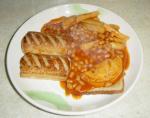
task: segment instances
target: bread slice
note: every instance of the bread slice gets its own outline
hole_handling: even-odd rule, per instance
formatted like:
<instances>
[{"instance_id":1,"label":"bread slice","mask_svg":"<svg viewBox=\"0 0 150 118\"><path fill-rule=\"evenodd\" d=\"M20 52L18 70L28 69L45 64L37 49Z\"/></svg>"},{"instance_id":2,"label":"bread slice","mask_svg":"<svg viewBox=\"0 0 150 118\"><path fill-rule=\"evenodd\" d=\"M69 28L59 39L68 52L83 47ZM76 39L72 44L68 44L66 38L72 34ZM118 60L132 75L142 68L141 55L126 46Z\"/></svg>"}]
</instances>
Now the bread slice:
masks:
<instances>
[{"instance_id":1,"label":"bread slice","mask_svg":"<svg viewBox=\"0 0 150 118\"><path fill-rule=\"evenodd\" d=\"M87 92L83 93L84 94L115 94L122 93L124 90L124 78L123 80L122 78L113 85L108 87L104 87L96 88L92 89Z\"/></svg>"},{"instance_id":2,"label":"bread slice","mask_svg":"<svg viewBox=\"0 0 150 118\"><path fill-rule=\"evenodd\" d=\"M59 80L61 81L66 80L66 77L69 71L70 66L68 58L63 56L49 55L43 55L28 53L27 53L21 58L20 63L20 76L23 77L28 77L28 78L32 77L36 77L42 79L48 79Z\"/></svg>"},{"instance_id":3,"label":"bread slice","mask_svg":"<svg viewBox=\"0 0 150 118\"><path fill-rule=\"evenodd\" d=\"M63 55L65 53L67 45L66 44L65 40L61 39L63 38L59 36L55 36L55 37L50 35L46 35L40 32L35 32L31 31L27 33L26 34L23 38L21 43L21 47L23 52L26 53L30 52L31 53L41 54L54 55Z\"/></svg>"}]
</instances>

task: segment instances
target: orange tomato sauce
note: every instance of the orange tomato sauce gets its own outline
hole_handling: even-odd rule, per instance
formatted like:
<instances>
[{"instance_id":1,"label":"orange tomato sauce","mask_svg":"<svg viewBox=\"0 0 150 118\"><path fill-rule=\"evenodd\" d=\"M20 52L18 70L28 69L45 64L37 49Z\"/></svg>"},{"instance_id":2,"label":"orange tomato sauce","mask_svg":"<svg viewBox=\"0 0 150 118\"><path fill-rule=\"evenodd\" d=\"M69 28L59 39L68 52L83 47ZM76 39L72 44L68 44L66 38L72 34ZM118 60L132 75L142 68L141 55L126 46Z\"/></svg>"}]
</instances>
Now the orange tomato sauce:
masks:
<instances>
[{"instance_id":1,"label":"orange tomato sauce","mask_svg":"<svg viewBox=\"0 0 150 118\"><path fill-rule=\"evenodd\" d=\"M66 81L62 81L60 82L60 86L64 89L67 96L70 95L72 95L73 98L77 99L81 98L82 94L85 93L90 90L94 88L95 88L95 87L91 85L92 84L85 82L83 79L82 81L82 76L81 76L80 80L78 77L81 75L82 75L82 69L84 69L84 64L80 66L79 65L80 62L83 61L84 63L86 59L86 63L93 65L91 68L92 68L93 67L95 63L94 64L94 60L89 60L92 59L81 50L79 49L72 55L75 57L71 57L73 61L72 61L71 65L71 69L68 76ZM122 78L124 70L126 70L129 66L130 61L129 56L128 49L126 48L122 51L124 56L122 59L123 59L123 69L124 67L123 71L118 78L119 79L114 79L118 81L119 80ZM90 67L88 67L87 66L86 71L89 69L90 69ZM66 84L68 84L69 81L70 83L70 87ZM115 81L114 81L113 84L117 82ZM76 60L80 60L79 62ZM81 67L79 69L78 66ZM77 68L76 66L73 65L77 65Z\"/></svg>"}]
</instances>

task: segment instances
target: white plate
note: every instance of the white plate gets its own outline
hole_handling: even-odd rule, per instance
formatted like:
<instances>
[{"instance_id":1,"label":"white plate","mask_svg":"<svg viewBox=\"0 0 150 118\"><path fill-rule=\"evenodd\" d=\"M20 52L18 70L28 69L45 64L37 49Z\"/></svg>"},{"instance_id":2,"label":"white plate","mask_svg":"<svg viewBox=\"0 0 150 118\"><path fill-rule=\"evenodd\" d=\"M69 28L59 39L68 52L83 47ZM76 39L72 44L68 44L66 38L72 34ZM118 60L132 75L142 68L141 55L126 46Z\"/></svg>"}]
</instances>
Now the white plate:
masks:
<instances>
[{"instance_id":1,"label":"white plate","mask_svg":"<svg viewBox=\"0 0 150 118\"><path fill-rule=\"evenodd\" d=\"M45 111L57 114L70 115L79 115L93 112L104 109L109 106L113 103L115 103L126 95L133 86L138 79L141 72L143 61L143 54L141 45L139 40L136 34L129 24L120 17L112 12L101 7L92 5L84 4L68 4L54 7L43 11L32 17L23 24L17 31L14 35L9 44L8 49L6 55L6 67L8 75L14 87L21 96L27 101L33 105ZM125 90L124 94L108 95L84 95L80 100L75 100L71 97L65 97L64 90L60 88L59 83L54 81L48 80L25 79L20 78L19 73L20 72L19 67L19 63L20 59L23 55L21 48L21 40L24 35L29 31L39 31L43 24L49 21L50 19L65 15L66 16L83 13L95 10L99 10L101 14L100 16L101 20L107 23L111 23L118 24L121 28L121 32L129 36L130 38L127 44L129 50L130 56L130 65L128 70L125 76Z\"/></svg>"}]
</instances>

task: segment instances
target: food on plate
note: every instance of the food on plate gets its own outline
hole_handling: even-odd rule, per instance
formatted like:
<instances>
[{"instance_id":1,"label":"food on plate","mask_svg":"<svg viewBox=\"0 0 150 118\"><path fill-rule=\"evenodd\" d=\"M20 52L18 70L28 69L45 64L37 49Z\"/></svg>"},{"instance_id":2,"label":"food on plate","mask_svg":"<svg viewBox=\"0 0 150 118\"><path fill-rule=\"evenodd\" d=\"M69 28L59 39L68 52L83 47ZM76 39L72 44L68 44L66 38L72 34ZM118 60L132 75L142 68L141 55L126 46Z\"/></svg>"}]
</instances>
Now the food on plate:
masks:
<instances>
[{"instance_id":1,"label":"food on plate","mask_svg":"<svg viewBox=\"0 0 150 118\"><path fill-rule=\"evenodd\" d=\"M32 77L41 79L50 79L62 81L66 80L67 73L69 72L69 68L70 68L69 62L67 58L67 57L51 55L45 55L37 54L27 53L21 58L20 63L20 76L23 77Z\"/></svg>"},{"instance_id":2,"label":"food on plate","mask_svg":"<svg viewBox=\"0 0 150 118\"><path fill-rule=\"evenodd\" d=\"M79 23L84 20L87 19L94 18L98 16L99 14L99 12L97 11L89 13L88 13L75 16L71 16L67 18L65 18L62 22L62 27L63 29L67 29L73 25Z\"/></svg>"},{"instance_id":3,"label":"food on plate","mask_svg":"<svg viewBox=\"0 0 150 118\"><path fill-rule=\"evenodd\" d=\"M45 34L40 32L36 32L30 31L26 33L21 42L21 46L22 50L24 53L29 53L27 52L32 53L38 54L55 55L67 55L71 50L71 49L75 47L74 43L70 43L60 36L56 35L58 36L52 36L49 34ZM91 41L93 42L89 42L81 44L80 43L80 47L85 48L86 48L95 44L98 41Z\"/></svg>"},{"instance_id":4,"label":"food on plate","mask_svg":"<svg viewBox=\"0 0 150 118\"><path fill-rule=\"evenodd\" d=\"M56 55L63 55L65 54L67 45L66 46L66 41L62 39L63 38L59 36L55 36L55 37L50 35L46 35L40 32L35 32L31 31L27 33L26 33L22 40L21 45L21 47L24 53L29 53L27 52L39 54Z\"/></svg>"},{"instance_id":5,"label":"food on plate","mask_svg":"<svg viewBox=\"0 0 150 118\"><path fill-rule=\"evenodd\" d=\"M81 78L85 81L90 84L94 87L105 87L113 85L117 80L118 82L118 78L119 80L121 75L122 76L123 67L121 66L123 66L122 61L120 57L116 57L113 59L107 59L103 61L99 64L96 65L95 68L90 70L83 73L86 76L83 78Z\"/></svg>"},{"instance_id":6,"label":"food on plate","mask_svg":"<svg viewBox=\"0 0 150 118\"><path fill-rule=\"evenodd\" d=\"M24 77L31 77L33 76L38 77L42 77L38 79L43 79L43 77L47 77L47 78L51 77L55 80L59 80L61 86L65 91L66 95L71 95L77 98L83 95L88 94L111 94L122 93L124 89L124 80L125 70L128 68L130 60L129 59L128 49L126 44L129 38L128 36L120 32L120 27L115 24L108 24L100 20L98 11L94 11L89 13L77 15L69 16L62 16L58 18L53 19L43 25L40 32L35 32L31 31L26 34L22 40L21 45L22 49L25 54L25 56L21 58L20 64L21 76Z\"/></svg>"},{"instance_id":7,"label":"food on plate","mask_svg":"<svg viewBox=\"0 0 150 118\"><path fill-rule=\"evenodd\" d=\"M94 88L85 92L82 93L82 95L89 94L93 94L91 95L96 94L113 94L122 93L124 89L124 80L122 77L121 79L116 82L116 83L111 86L105 87Z\"/></svg>"},{"instance_id":8,"label":"food on plate","mask_svg":"<svg viewBox=\"0 0 150 118\"><path fill-rule=\"evenodd\" d=\"M74 43L74 45L78 45L86 42L93 41L97 39L98 35L98 32L101 32L102 34L104 32L104 28L103 23L102 23L97 20L94 19L97 18L98 18L98 12L96 11L97 12L93 12L81 15L76 15L68 17L62 17L55 19L52 20L47 23L42 27L41 32L46 33L44 34L57 35L61 35L63 38L64 39L71 43ZM84 22L82 21L86 20L89 19L91 19L92 22L96 22L98 24L93 24ZM94 31L99 31L97 32ZM58 22L55 22L56 21Z\"/></svg>"}]
</instances>

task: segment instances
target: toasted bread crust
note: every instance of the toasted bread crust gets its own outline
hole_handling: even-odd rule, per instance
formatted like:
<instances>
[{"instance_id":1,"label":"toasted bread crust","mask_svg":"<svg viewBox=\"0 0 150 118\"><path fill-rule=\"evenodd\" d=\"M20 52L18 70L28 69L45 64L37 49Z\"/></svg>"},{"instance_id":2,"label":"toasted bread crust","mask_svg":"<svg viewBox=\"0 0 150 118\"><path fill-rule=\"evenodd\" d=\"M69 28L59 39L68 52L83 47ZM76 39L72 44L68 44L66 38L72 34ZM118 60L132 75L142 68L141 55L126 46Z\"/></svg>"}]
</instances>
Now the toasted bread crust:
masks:
<instances>
[{"instance_id":1,"label":"toasted bread crust","mask_svg":"<svg viewBox=\"0 0 150 118\"><path fill-rule=\"evenodd\" d=\"M123 92L124 91L123 87L121 90L116 90L106 91L102 90L98 91L94 91L85 93L83 93L87 95L90 94L94 94L92 95L99 94L118 94Z\"/></svg>"},{"instance_id":2,"label":"toasted bread crust","mask_svg":"<svg viewBox=\"0 0 150 118\"><path fill-rule=\"evenodd\" d=\"M64 88L68 94L77 95L84 95L107 94L116 94L123 93L124 89L124 81L123 77L125 68L122 60L124 60L124 52L125 44L128 38L129 37L119 32L119 27L115 25L109 25L105 23L100 21L98 17L99 12L95 11L86 14L76 15L68 17L64 16L52 20L47 23L42 27L41 32L35 32L31 31L26 33L21 42L21 46L22 50L25 55L21 58L20 63L20 77L43 79L49 79L62 81ZM70 57L69 61L66 56ZM79 49L83 50L83 54ZM57 56L61 54L63 56ZM71 62L71 67L69 66ZM84 74L80 76L80 74ZM69 64L70 59L71 61Z\"/></svg>"},{"instance_id":3,"label":"toasted bread crust","mask_svg":"<svg viewBox=\"0 0 150 118\"><path fill-rule=\"evenodd\" d=\"M42 74L43 75L39 74L36 73L36 74L31 73L33 74L29 73L20 73L20 76L28 79L34 79L45 80L49 80L50 79L56 81L65 81L66 80L66 76L54 75L50 75L44 74L46 75Z\"/></svg>"},{"instance_id":4,"label":"toasted bread crust","mask_svg":"<svg viewBox=\"0 0 150 118\"><path fill-rule=\"evenodd\" d=\"M21 42L21 47L23 52L26 53L30 52L31 53L41 54L56 55L63 55L65 52L66 48L66 44L65 40L64 40L59 36L55 36L55 37L48 35L46 35L40 32L36 32L30 31L32 32L28 32L23 38Z\"/></svg>"},{"instance_id":5,"label":"toasted bread crust","mask_svg":"<svg viewBox=\"0 0 150 118\"><path fill-rule=\"evenodd\" d=\"M101 88L98 89L100 90L96 90L94 89L87 92L83 93L83 95L90 95L103 94L119 94L124 92L124 79L118 81L121 81L121 83L119 82L114 84L121 87L120 89L116 89L116 88L112 86L114 85L111 86L111 90L104 90ZM106 88L107 88L107 87L106 86Z\"/></svg>"},{"instance_id":6,"label":"toasted bread crust","mask_svg":"<svg viewBox=\"0 0 150 118\"><path fill-rule=\"evenodd\" d=\"M36 54L29 53L25 54L21 59L20 62L20 73L21 77L28 77L32 76L37 77L47 77L49 78L51 76L55 76L66 77L68 72L69 72L69 67L70 67L69 63L68 58L63 56L47 55L42 55Z\"/></svg>"}]
</instances>

